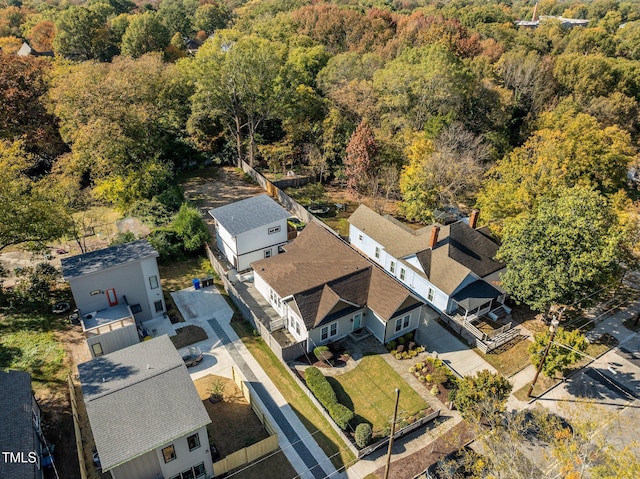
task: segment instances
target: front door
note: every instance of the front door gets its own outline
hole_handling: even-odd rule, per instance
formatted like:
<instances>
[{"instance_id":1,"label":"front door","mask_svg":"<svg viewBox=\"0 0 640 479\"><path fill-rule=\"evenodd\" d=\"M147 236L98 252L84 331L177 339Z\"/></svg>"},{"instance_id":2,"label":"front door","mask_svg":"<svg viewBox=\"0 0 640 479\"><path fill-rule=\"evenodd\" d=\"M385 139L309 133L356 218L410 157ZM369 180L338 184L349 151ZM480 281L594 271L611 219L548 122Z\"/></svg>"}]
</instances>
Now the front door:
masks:
<instances>
[{"instance_id":1,"label":"front door","mask_svg":"<svg viewBox=\"0 0 640 479\"><path fill-rule=\"evenodd\" d=\"M362 313L357 313L353 318L353 330L355 331L361 328L361 325Z\"/></svg>"}]
</instances>

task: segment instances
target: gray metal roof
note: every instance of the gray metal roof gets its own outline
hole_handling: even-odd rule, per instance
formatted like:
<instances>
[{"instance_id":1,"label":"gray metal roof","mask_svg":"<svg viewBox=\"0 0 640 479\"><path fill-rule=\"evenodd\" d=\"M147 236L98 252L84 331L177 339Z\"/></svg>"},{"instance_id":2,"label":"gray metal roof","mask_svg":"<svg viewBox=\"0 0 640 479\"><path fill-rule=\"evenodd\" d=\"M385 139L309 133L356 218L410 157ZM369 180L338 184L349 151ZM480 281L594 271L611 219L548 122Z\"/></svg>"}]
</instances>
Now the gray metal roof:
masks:
<instances>
[{"instance_id":1,"label":"gray metal roof","mask_svg":"<svg viewBox=\"0 0 640 479\"><path fill-rule=\"evenodd\" d=\"M234 236L275 222L280 220L289 218L291 214L266 194L261 194L208 211L209 213L230 235Z\"/></svg>"},{"instance_id":2,"label":"gray metal roof","mask_svg":"<svg viewBox=\"0 0 640 479\"><path fill-rule=\"evenodd\" d=\"M108 470L209 424L211 420L199 396L183 361L168 336L164 335L94 359L78 366L84 399L97 450L101 460L103 470Z\"/></svg>"},{"instance_id":3,"label":"gray metal roof","mask_svg":"<svg viewBox=\"0 0 640 479\"><path fill-rule=\"evenodd\" d=\"M29 373L18 371L12 371L4 372L0 371L0 451L22 452L39 451L34 439L32 413L32 399L31 378ZM33 466L25 464L13 464L0 459L0 479L23 479L33 476Z\"/></svg>"},{"instance_id":4,"label":"gray metal roof","mask_svg":"<svg viewBox=\"0 0 640 479\"><path fill-rule=\"evenodd\" d=\"M82 254L62 259L61 261L63 278L67 280L71 278L77 277L107 269L151 257L159 257L158 253L151 245L148 241L144 239Z\"/></svg>"}]
</instances>

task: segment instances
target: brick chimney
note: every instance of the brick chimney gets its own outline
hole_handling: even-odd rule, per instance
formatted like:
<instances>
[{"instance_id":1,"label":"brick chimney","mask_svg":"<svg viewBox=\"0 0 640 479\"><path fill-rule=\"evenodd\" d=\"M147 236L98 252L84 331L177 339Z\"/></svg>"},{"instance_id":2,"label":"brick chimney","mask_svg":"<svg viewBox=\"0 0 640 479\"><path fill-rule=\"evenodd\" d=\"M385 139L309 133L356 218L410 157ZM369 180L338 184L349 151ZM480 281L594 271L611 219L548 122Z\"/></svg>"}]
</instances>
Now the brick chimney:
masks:
<instances>
[{"instance_id":1,"label":"brick chimney","mask_svg":"<svg viewBox=\"0 0 640 479\"><path fill-rule=\"evenodd\" d=\"M477 222L479 215L480 211L478 209L474 209L471 213L469 221L469 226L474 229L476 228Z\"/></svg>"},{"instance_id":2,"label":"brick chimney","mask_svg":"<svg viewBox=\"0 0 640 479\"><path fill-rule=\"evenodd\" d=\"M440 229L440 227L436 225L432 226L431 234L429 242L429 248L432 249L435 247L438 241L438 237Z\"/></svg>"}]
</instances>

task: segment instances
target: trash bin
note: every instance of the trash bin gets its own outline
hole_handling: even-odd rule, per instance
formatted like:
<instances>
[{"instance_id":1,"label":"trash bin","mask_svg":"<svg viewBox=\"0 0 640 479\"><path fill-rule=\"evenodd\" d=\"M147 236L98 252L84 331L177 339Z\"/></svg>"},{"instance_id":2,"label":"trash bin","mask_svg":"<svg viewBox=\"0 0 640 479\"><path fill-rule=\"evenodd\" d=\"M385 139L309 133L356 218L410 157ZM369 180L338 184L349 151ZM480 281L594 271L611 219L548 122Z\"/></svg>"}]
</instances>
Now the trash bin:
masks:
<instances>
[{"instance_id":1,"label":"trash bin","mask_svg":"<svg viewBox=\"0 0 640 479\"><path fill-rule=\"evenodd\" d=\"M200 280L201 279L195 278L192 281L193 285L195 290L199 290L201 285Z\"/></svg>"}]
</instances>

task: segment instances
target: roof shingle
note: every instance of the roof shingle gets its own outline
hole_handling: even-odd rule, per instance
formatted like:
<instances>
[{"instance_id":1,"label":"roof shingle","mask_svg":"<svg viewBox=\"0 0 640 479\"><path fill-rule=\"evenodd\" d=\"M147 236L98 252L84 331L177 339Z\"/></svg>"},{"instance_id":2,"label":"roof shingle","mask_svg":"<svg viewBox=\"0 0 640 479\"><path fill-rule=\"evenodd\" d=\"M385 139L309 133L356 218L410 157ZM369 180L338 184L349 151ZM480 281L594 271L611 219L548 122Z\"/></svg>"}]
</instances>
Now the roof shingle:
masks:
<instances>
[{"instance_id":1,"label":"roof shingle","mask_svg":"<svg viewBox=\"0 0 640 479\"><path fill-rule=\"evenodd\" d=\"M275 222L280 220L289 218L291 214L266 194L262 194L226 205L209 211L209 213L231 236L235 236Z\"/></svg>"},{"instance_id":2,"label":"roof shingle","mask_svg":"<svg viewBox=\"0 0 640 479\"><path fill-rule=\"evenodd\" d=\"M168 336L162 336L117 351L78 365L84 400L103 470L106 471L210 423L210 419L181 358Z\"/></svg>"}]
</instances>

